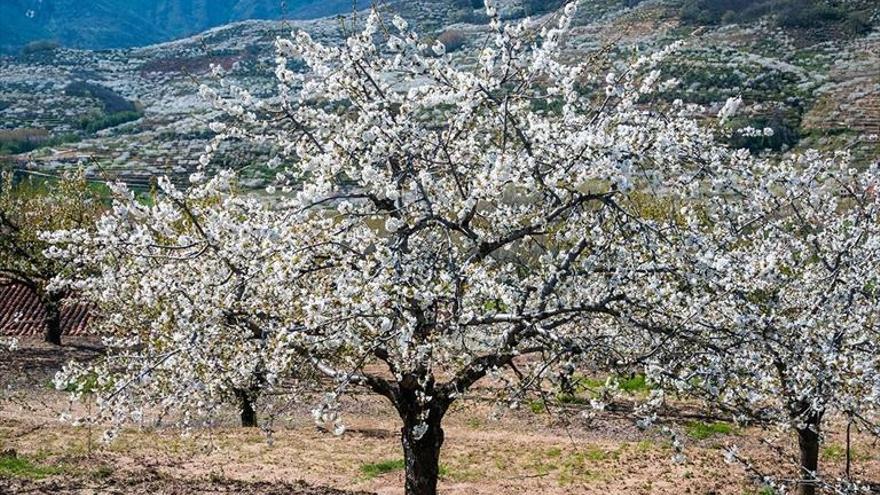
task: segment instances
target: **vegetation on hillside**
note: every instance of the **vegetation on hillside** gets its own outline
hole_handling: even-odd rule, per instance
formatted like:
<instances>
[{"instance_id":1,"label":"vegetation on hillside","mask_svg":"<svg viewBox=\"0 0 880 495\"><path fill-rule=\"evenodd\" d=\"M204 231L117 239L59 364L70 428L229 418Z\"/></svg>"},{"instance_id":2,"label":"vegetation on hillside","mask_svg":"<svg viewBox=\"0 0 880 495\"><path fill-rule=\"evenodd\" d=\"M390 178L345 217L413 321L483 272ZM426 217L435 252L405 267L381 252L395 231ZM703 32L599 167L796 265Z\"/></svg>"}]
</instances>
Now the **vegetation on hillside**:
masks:
<instances>
[{"instance_id":1,"label":"vegetation on hillside","mask_svg":"<svg viewBox=\"0 0 880 495\"><path fill-rule=\"evenodd\" d=\"M838 29L850 34L862 34L868 31L871 26L869 18L866 14L864 2L856 1L852 2L823 0L684 0L680 10L682 21L692 24L707 24L711 25L749 22L764 16L770 16L777 26L785 28Z\"/></svg>"}]
</instances>

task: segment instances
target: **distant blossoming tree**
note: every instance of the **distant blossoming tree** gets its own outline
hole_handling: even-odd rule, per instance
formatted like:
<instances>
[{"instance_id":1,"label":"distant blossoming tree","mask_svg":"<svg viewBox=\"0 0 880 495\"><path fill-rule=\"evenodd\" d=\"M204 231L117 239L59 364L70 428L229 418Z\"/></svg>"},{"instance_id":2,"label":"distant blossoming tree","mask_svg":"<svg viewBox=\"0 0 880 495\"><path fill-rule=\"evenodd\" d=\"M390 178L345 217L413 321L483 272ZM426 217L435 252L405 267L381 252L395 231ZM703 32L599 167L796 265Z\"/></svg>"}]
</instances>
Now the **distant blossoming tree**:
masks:
<instances>
[{"instance_id":1,"label":"distant blossoming tree","mask_svg":"<svg viewBox=\"0 0 880 495\"><path fill-rule=\"evenodd\" d=\"M240 409L242 426L257 426L256 404L269 374L275 386L297 366L286 361L286 354L275 355L268 337L291 318L277 309L285 305L291 288L276 292L277 273L270 269L276 263L287 263L281 252L290 246L280 241L279 232L292 234L282 218L275 216L255 199L237 196L235 181L224 172L185 196L163 179L159 187L164 192L150 207L123 185L113 185L114 205L91 232L76 230L56 232L53 243L62 238L66 247L55 254L96 272L58 280L57 285L89 294L103 317L95 324L108 348L107 357L95 367L86 368L73 364L59 380L62 387L82 394L81 385L91 385L94 380L82 380L82 374L96 376L102 408L97 419L109 420L118 425L141 418L143 405L160 405L160 412L184 412L183 423L212 416L223 403L234 402ZM266 368L269 361L283 373ZM296 270L296 264L283 265L285 270Z\"/></svg>"},{"instance_id":2,"label":"distant blossoming tree","mask_svg":"<svg viewBox=\"0 0 880 495\"><path fill-rule=\"evenodd\" d=\"M53 278L66 275L75 268L67 261L45 256L45 250L50 246L42 239L41 234L59 229L90 228L103 209L100 196L90 188L83 172L69 172L56 182L26 179L20 183L15 183L12 172L3 172L0 176L0 284L20 284L26 286L38 296L45 313L45 341L61 346L62 327L61 314L62 304L69 293L51 284Z\"/></svg>"},{"instance_id":3,"label":"distant blossoming tree","mask_svg":"<svg viewBox=\"0 0 880 495\"><path fill-rule=\"evenodd\" d=\"M685 228L674 207L682 197L699 193L705 171L727 158L679 106L662 113L645 106L660 75L656 67L669 50L639 59L619 74L595 75L587 61L571 61L562 48L576 6L570 4L546 25L502 25L489 1L490 34L473 70L453 66L441 42L425 47L399 16L388 26L372 12L362 32L348 38L343 47L323 46L301 31L277 42L278 97L263 100L226 81L201 91L227 117L211 125L217 135L200 161L208 167L222 140L240 140L266 145L274 151L268 165L279 168L280 193L269 202L235 194L235 178L228 171L210 179L198 172L185 193L165 181L154 205L139 204L125 188L116 188L116 203L93 234L69 230L55 235L68 246L57 255L92 262L100 274L66 280L114 310L104 323L112 350L106 363L91 368L69 367L58 378L59 385L76 381L82 373L97 372L99 404L116 423L130 420L146 404L159 403L190 418L211 414L228 394L258 374L266 387L319 374L328 393L314 417L335 432L343 432L335 409L338 396L355 387L386 397L400 416L408 495L436 494L443 418L451 404L487 375L519 378L517 389L538 385L554 369L570 369L577 360L613 365L648 332L673 339L675 327L700 301L679 296L689 279L678 267ZM308 71L291 71L291 59L303 59Z\"/></svg>"},{"instance_id":4,"label":"distant blossoming tree","mask_svg":"<svg viewBox=\"0 0 880 495\"><path fill-rule=\"evenodd\" d=\"M728 193L716 195L695 206L692 226L699 232L693 263L711 296L704 299L704 311L697 321L702 327L702 337L683 342L691 351L656 356L655 379L705 399L743 421L754 421L795 431L800 449L799 471L794 480L800 495L813 495L819 486L836 485L842 490L858 490L858 485L825 480L817 476L823 419L836 412L875 436L880 436L880 222L880 174L876 165L865 171L853 170L846 156L824 157L812 152L778 161L755 160L742 151L738 158L744 171L736 181L722 186ZM735 450L729 456L743 460Z\"/></svg>"}]
</instances>

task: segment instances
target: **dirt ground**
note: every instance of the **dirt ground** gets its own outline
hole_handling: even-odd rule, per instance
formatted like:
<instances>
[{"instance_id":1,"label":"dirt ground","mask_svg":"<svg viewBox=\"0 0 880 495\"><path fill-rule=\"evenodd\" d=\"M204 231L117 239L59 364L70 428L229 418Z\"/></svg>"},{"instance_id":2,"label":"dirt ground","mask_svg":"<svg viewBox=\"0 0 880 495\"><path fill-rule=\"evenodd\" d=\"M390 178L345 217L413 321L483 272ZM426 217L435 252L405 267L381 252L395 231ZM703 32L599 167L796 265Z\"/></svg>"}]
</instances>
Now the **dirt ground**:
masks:
<instances>
[{"instance_id":1,"label":"dirt ground","mask_svg":"<svg viewBox=\"0 0 880 495\"><path fill-rule=\"evenodd\" d=\"M271 439L260 429L236 428L234 410L217 427L196 429L186 434L172 427L130 428L108 445L100 444L101 428L86 428L60 422L60 414L68 405L65 395L47 386L52 375L68 358L86 359L97 355L95 343L78 338L59 350L35 341L25 341L19 350L0 355L0 493L91 494L103 493L148 494L274 494L317 495L367 493L394 495L403 494L399 426L386 403L372 397L355 397L344 404L344 420L349 430L339 438L317 429L309 418L309 404L299 404L274 421ZM684 462L674 463L670 437L658 430L641 431L622 414L606 413L589 421L578 414L552 414L541 408L498 409L476 399L463 402L447 415L441 465L440 493L452 495L543 494L671 494L763 495L770 493L754 482L741 466L724 462L724 447L735 444L764 473L786 474L794 457L794 442L782 436L782 453L766 445L776 434L756 428L746 428L697 417L704 412L680 408L671 426L686 443ZM880 445L857 433L853 438L853 477L880 484ZM842 477L845 461L844 424L830 423L822 453L822 472Z\"/></svg>"}]
</instances>

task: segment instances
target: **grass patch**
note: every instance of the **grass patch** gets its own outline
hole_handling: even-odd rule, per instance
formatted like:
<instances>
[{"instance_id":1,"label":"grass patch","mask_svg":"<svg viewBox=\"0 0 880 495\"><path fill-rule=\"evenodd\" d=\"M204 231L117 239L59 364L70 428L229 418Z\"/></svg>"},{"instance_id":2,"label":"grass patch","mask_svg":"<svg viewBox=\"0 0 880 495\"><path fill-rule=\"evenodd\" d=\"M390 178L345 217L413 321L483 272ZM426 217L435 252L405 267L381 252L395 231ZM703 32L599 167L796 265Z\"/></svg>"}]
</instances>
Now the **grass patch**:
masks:
<instances>
[{"instance_id":1,"label":"grass patch","mask_svg":"<svg viewBox=\"0 0 880 495\"><path fill-rule=\"evenodd\" d=\"M576 453L565 458L561 463L561 470L558 476L558 481L561 486L577 483L600 481L607 476L599 469L594 469L593 462L600 460L595 457L606 458L607 454L603 451L592 449L586 453Z\"/></svg>"},{"instance_id":2,"label":"grass patch","mask_svg":"<svg viewBox=\"0 0 880 495\"><path fill-rule=\"evenodd\" d=\"M639 373L629 376L616 375L611 377L611 381L616 382L619 389L624 392L631 394L645 393L651 390L652 386L648 384L644 374ZM606 386L607 382L606 378L588 377L575 376L576 388L576 393L590 392L594 395L597 390Z\"/></svg>"},{"instance_id":3,"label":"grass patch","mask_svg":"<svg viewBox=\"0 0 880 495\"><path fill-rule=\"evenodd\" d=\"M635 449L638 452L649 452L655 449L655 443L650 440L641 440L636 444Z\"/></svg>"},{"instance_id":4,"label":"grass patch","mask_svg":"<svg viewBox=\"0 0 880 495\"><path fill-rule=\"evenodd\" d=\"M561 456L562 452L560 448L554 447L549 449L545 452L545 456L551 458L557 458Z\"/></svg>"},{"instance_id":5,"label":"grass patch","mask_svg":"<svg viewBox=\"0 0 880 495\"><path fill-rule=\"evenodd\" d=\"M628 393L645 392L650 390L650 386L646 383L646 377L642 374L637 374L632 377L620 380L619 385L620 389Z\"/></svg>"},{"instance_id":6,"label":"grass patch","mask_svg":"<svg viewBox=\"0 0 880 495\"><path fill-rule=\"evenodd\" d=\"M843 462L846 458L846 449L844 445L832 443L823 447L821 451L821 458L833 462ZM852 459L856 461L866 461L871 459L871 455L863 451L852 448L850 454Z\"/></svg>"},{"instance_id":7,"label":"grass patch","mask_svg":"<svg viewBox=\"0 0 880 495\"><path fill-rule=\"evenodd\" d=\"M373 463L369 463L361 465L360 470L366 480L370 480L382 475L397 471L401 471L405 469L405 463L404 459L389 459ZM446 465L440 464L438 468L438 473L439 477L444 478L449 477L449 470Z\"/></svg>"},{"instance_id":8,"label":"grass patch","mask_svg":"<svg viewBox=\"0 0 880 495\"><path fill-rule=\"evenodd\" d=\"M724 422L707 423L699 421L695 421L687 424L686 427L686 432L688 436L694 439L701 440L709 438L718 435L731 435L737 433L736 428L731 424Z\"/></svg>"},{"instance_id":9,"label":"grass patch","mask_svg":"<svg viewBox=\"0 0 880 495\"><path fill-rule=\"evenodd\" d=\"M844 459L846 454L845 449L842 445L832 444L823 448L821 454L822 458L833 461L840 461Z\"/></svg>"},{"instance_id":10,"label":"grass patch","mask_svg":"<svg viewBox=\"0 0 880 495\"><path fill-rule=\"evenodd\" d=\"M36 464L26 457L21 457L13 455L0 456L0 477L7 477L24 478L36 480L41 479L64 472L61 467Z\"/></svg>"},{"instance_id":11,"label":"grass patch","mask_svg":"<svg viewBox=\"0 0 880 495\"><path fill-rule=\"evenodd\" d=\"M467 419L466 423L469 428L474 429L479 429L483 427L485 423L482 419L476 417L472 417Z\"/></svg>"},{"instance_id":12,"label":"grass patch","mask_svg":"<svg viewBox=\"0 0 880 495\"><path fill-rule=\"evenodd\" d=\"M620 455L615 451L608 451L596 446L592 446L586 449L583 454L586 459L590 461L602 461L610 459L617 459Z\"/></svg>"},{"instance_id":13,"label":"grass patch","mask_svg":"<svg viewBox=\"0 0 880 495\"><path fill-rule=\"evenodd\" d=\"M533 414L539 414L543 413L547 411L546 405L543 400L528 400L528 406Z\"/></svg>"},{"instance_id":14,"label":"grass patch","mask_svg":"<svg viewBox=\"0 0 880 495\"><path fill-rule=\"evenodd\" d=\"M392 459L388 460L384 460L376 463L370 463L361 465L360 470L366 479L372 479L385 474L392 472L404 470L405 466L405 463L403 459Z\"/></svg>"}]
</instances>

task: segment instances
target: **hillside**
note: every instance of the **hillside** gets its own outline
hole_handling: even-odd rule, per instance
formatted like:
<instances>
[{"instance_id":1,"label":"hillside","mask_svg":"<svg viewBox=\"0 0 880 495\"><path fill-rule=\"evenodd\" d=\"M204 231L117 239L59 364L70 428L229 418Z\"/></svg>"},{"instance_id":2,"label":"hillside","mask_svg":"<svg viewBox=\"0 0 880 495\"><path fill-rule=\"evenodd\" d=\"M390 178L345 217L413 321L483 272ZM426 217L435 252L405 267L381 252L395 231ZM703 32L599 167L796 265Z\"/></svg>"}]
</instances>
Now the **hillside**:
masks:
<instances>
[{"instance_id":1,"label":"hillside","mask_svg":"<svg viewBox=\"0 0 880 495\"><path fill-rule=\"evenodd\" d=\"M351 12L352 2L347 0L295 0L287 3L286 13L282 11L282 2L275 0L100 0L85 2L78 0L3 0L4 15L0 17L0 50L9 52L18 50L30 43L40 40L50 40L70 48L100 49L133 47L167 41L191 35L212 27L247 19L311 18ZM369 3L361 1L361 8Z\"/></svg>"},{"instance_id":2,"label":"hillside","mask_svg":"<svg viewBox=\"0 0 880 495\"><path fill-rule=\"evenodd\" d=\"M779 14L753 13L741 18L728 14L704 24L686 14L692 0L584 0L567 46L572 57L584 57L602 50L609 54L608 69L639 51L646 53L680 39L685 45L665 70L680 83L659 95L671 104L675 99L704 106L704 117L712 119L727 97L741 95L745 101L740 116L729 124L733 144L761 153L809 148L851 150L860 165L876 161L880 154L880 7L857 0L838 16L804 26L789 26ZM82 162L88 163L93 173L120 177L134 184L148 185L157 173L188 177L209 134L205 124L213 116L197 94L198 81L207 79L211 63L225 67L228 77L260 95L273 94L274 39L300 27L324 42L337 43L343 38L338 18L295 21L247 21L222 26L185 39L139 48L99 51L48 48L21 55L0 58L0 151L13 166L47 173ZM470 0L396 1L385 3L382 10L400 12L426 36L454 41L450 56L467 67L488 36L484 18ZM256 188L275 175L250 150L230 149L223 153L224 165L240 167ZM509 19L533 13L540 22L550 2L500 1L500 13ZM773 136L755 138L736 132L742 127L773 128ZM856 31L846 29L846 21L856 11L869 26ZM698 2L731 2L737 0L694 0Z\"/></svg>"}]
</instances>

